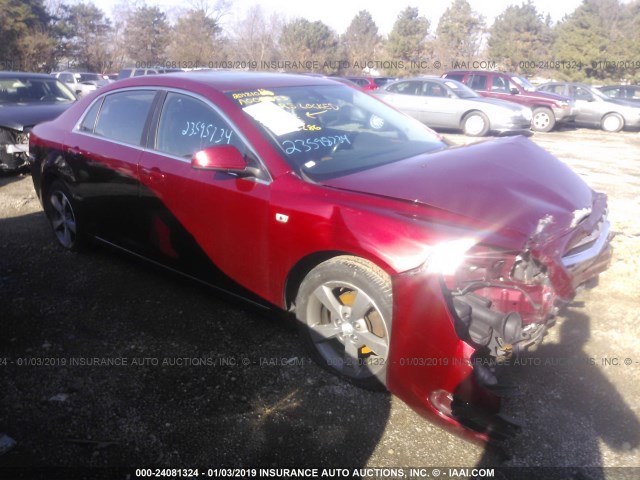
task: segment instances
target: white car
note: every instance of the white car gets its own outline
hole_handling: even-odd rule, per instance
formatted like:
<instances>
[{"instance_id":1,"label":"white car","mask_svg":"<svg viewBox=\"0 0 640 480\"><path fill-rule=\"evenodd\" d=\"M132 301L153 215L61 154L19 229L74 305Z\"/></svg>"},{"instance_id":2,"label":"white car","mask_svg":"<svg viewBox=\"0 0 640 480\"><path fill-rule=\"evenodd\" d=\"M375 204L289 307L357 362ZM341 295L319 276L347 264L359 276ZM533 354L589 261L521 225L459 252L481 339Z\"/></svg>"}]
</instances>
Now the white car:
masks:
<instances>
[{"instance_id":1,"label":"white car","mask_svg":"<svg viewBox=\"0 0 640 480\"><path fill-rule=\"evenodd\" d=\"M99 79L102 77L98 74L90 74L71 72L52 72L51 75L67 85L77 97L83 96L97 89L95 84L87 82L87 75L98 77L95 79Z\"/></svg>"}]
</instances>

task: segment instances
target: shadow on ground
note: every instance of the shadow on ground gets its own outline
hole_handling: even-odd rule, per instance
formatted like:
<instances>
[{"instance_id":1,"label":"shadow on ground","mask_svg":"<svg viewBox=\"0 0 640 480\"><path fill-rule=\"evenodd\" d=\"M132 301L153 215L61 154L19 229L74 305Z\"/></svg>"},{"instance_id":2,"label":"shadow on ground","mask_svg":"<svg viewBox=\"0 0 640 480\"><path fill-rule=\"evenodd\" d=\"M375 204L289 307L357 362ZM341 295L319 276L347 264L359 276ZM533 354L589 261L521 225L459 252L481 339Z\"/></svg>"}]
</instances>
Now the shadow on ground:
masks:
<instances>
[{"instance_id":1,"label":"shadow on ground","mask_svg":"<svg viewBox=\"0 0 640 480\"><path fill-rule=\"evenodd\" d=\"M350 469L365 465L385 429L390 409L390 395L362 391L321 370L306 356L290 319L271 312L258 312L219 296L211 290L100 248L78 255L62 251L55 243L42 212L0 220L0 304L3 310L0 358L8 359L0 377L0 429L18 442L12 451L0 457L0 467L177 467L266 467L337 466Z\"/></svg>"},{"instance_id":2,"label":"shadow on ground","mask_svg":"<svg viewBox=\"0 0 640 480\"><path fill-rule=\"evenodd\" d=\"M590 337L590 317L579 311L568 308L560 322L559 343L544 344L534 353L522 359L525 364L514 366L511 373L522 387L522 395L508 400L505 406L507 410L524 419L525 427L519 436L502 445L504 457L500 467L507 467L500 471L502 478L534 479L543 478L603 480L607 478L624 478L605 474L600 446L601 441L615 451L627 452L640 447L640 422L613 385L601 371L602 359L589 356L583 349ZM488 450L478 466L483 467L496 466L494 451ZM521 470L513 467L538 467ZM629 475L639 473L627 471ZM617 473L624 475L623 469Z\"/></svg>"}]
</instances>

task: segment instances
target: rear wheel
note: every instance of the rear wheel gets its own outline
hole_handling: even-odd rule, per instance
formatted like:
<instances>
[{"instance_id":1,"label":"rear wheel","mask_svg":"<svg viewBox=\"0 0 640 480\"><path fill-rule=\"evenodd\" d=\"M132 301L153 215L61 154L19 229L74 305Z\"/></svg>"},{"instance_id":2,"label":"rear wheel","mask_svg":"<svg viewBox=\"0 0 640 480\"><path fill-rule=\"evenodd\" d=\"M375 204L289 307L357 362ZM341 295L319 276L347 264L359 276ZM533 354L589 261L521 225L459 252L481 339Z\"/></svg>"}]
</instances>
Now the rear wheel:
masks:
<instances>
[{"instance_id":1,"label":"rear wheel","mask_svg":"<svg viewBox=\"0 0 640 480\"><path fill-rule=\"evenodd\" d=\"M66 186L60 180L55 180L46 189L43 196L44 209L52 227L55 236L59 244L67 250L76 251L80 250L84 245L84 239L82 235L82 230L78 220L77 209L70 193Z\"/></svg>"},{"instance_id":2,"label":"rear wheel","mask_svg":"<svg viewBox=\"0 0 640 480\"><path fill-rule=\"evenodd\" d=\"M552 110L548 108L544 107L538 107L533 110L531 125L533 130L543 132L549 132L554 128L555 124L555 116Z\"/></svg>"},{"instance_id":3,"label":"rear wheel","mask_svg":"<svg viewBox=\"0 0 640 480\"><path fill-rule=\"evenodd\" d=\"M476 111L468 113L464 118L462 124L464 135L478 137L485 136L489 132L490 124L488 117L484 113Z\"/></svg>"},{"instance_id":4,"label":"rear wheel","mask_svg":"<svg viewBox=\"0 0 640 480\"><path fill-rule=\"evenodd\" d=\"M624 126L624 120L622 116L616 113L609 113L602 118L601 125L602 130L609 132L619 132Z\"/></svg>"},{"instance_id":5,"label":"rear wheel","mask_svg":"<svg viewBox=\"0 0 640 480\"><path fill-rule=\"evenodd\" d=\"M301 283L296 300L296 311L300 333L311 356L322 367L346 379L360 387L375 390L384 390L389 349L392 315L392 290L389 276L373 264L357 257L341 256L324 262L313 269Z\"/></svg>"}]
</instances>

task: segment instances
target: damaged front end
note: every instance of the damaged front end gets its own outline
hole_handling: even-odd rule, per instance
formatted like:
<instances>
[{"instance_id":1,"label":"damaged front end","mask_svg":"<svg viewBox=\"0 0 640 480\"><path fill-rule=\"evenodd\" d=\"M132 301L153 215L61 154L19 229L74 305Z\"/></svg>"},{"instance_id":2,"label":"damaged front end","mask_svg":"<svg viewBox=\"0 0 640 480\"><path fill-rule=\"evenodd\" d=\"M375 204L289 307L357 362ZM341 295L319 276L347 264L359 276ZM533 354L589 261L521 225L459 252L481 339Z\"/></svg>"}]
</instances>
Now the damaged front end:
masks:
<instances>
[{"instance_id":1,"label":"damaged front end","mask_svg":"<svg viewBox=\"0 0 640 480\"><path fill-rule=\"evenodd\" d=\"M433 335L423 335L421 347L408 340L397 348L404 353L399 358L394 352L392 361L401 362L403 357L427 355L429 351L436 352L439 364L420 370L406 360L404 372L397 369L393 375L411 376L422 383L418 396L422 399L422 413L438 419L463 434L482 439L501 439L514 435L521 427L520 423L499 413L500 399L517 392L517 385L512 384L508 375L502 375L516 357L536 348L555 321L555 316L562 305L571 301L578 289L593 282L608 267L612 254L605 195L596 195L593 208L580 212L572 212L571 220L555 218L549 215L543 217L520 251L495 246L487 239L466 238L445 242L430 249L429 258L419 272L408 272L399 282L403 288L419 288L414 279L421 278L422 285L439 292L422 293L425 303L419 303L403 314L413 317L405 327L415 333L427 319L427 327ZM431 307L440 300L446 305L446 311L434 313ZM452 333L441 323L450 323ZM418 313L424 316L419 328ZM442 315L448 316L447 322L443 322Z\"/></svg>"},{"instance_id":2,"label":"damaged front end","mask_svg":"<svg viewBox=\"0 0 640 480\"><path fill-rule=\"evenodd\" d=\"M9 172L15 172L28 165L29 153L29 134L27 130L18 130L6 127L0 127L0 171Z\"/></svg>"}]
</instances>

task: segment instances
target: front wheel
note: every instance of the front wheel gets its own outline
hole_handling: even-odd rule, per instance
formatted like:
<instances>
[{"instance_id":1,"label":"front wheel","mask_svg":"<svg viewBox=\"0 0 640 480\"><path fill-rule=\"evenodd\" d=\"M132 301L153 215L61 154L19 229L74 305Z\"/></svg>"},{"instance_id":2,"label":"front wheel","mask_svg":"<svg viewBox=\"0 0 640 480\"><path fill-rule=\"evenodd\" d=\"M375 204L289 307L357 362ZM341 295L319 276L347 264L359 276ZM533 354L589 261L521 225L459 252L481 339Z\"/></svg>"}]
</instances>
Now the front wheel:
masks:
<instances>
[{"instance_id":1,"label":"front wheel","mask_svg":"<svg viewBox=\"0 0 640 480\"><path fill-rule=\"evenodd\" d=\"M322 367L360 387L373 390L384 390L389 351L392 316L392 291L390 277L378 267L358 257L340 256L321 263L308 274L300 285L296 300L296 312L300 333L311 357Z\"/></svg>"},{"instance_id":2,"label":"front wheel","mask_svg":"<svg viewBox=\"0 0 640 480\"><path fill-rule=\"evenodd\" d=\"M531 125L533 130L543 132L547 132L551 131L554 127L556 122L554 113L551 109L544 107L538 107L533 110L532 120Z\"/></svg>"},{"instance_id":3,"label":"front wheel","mask_svg":"<svg viewBox=\"0 0 640 480\"><path fill-rule=\"evenodd\" d=\"M84 239L82 235L81 225L79 223L77 209L69 191L61 181L55 180L46 189L43 196L43 203L45 212L52 227L55 236L59 244L67 250L76 251L80 250L84 245Z\"/></svg>"},{"instance_id":4,"label":"front wheel","mask_svg":"<svg viewBox=\"0 0 640 480\"><path fill-rule=\"evenodd\" d=\"M602 118L601 125L602 130L609 132L619 132L624 126L624 120L622 116L616 113L609 113Z\"/></svg>"},{"instance_id":5,"label":"front wheel","mask_svg":"<svg viewBox=\"0 0 640 480\"><path fill-rule=\"evenodd\" d=\"M463 120L463 131L465 135L470 136L478 137L485 136L489 131L490 127L490 123L488 117L484 113L475 111L477 112L472 112L466 115Z\"/></svg>"}]
</instances>

